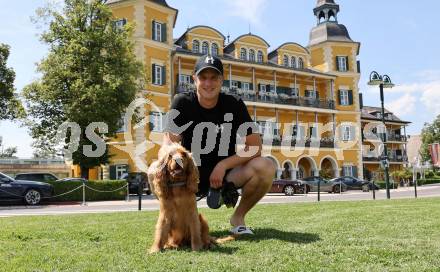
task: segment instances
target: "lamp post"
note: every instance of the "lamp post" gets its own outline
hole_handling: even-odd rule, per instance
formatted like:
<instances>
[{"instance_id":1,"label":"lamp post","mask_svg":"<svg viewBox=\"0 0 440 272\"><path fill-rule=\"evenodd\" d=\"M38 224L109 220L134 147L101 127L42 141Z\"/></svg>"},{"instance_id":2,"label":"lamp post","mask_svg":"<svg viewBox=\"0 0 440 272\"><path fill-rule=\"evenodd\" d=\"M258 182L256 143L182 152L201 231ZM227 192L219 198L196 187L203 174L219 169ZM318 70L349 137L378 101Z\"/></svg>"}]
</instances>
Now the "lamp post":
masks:
<instances>
[{"instance_id":1,"label":"lamp post","mask_svg":"<svg viewBox=\"0 0 440 272\"><path fill-rule=\"evenodd\" d=\"M381 109L381 117L383 125L384 125L385 131L383 139L384 147L384 154L382 157L382 162L384 167L386 187L387 199L390 199L390 194L389 171L389 165L387 147L387 137L385 121L384 112L385 114L384 103L384 93L383 88L391 88L395 86L388 75L382 75L384 76L379 75L375 70L370 74L370 78L368 84L368 85L373 86L379 86L380 91Z\"/></svg>"}]
</instances>

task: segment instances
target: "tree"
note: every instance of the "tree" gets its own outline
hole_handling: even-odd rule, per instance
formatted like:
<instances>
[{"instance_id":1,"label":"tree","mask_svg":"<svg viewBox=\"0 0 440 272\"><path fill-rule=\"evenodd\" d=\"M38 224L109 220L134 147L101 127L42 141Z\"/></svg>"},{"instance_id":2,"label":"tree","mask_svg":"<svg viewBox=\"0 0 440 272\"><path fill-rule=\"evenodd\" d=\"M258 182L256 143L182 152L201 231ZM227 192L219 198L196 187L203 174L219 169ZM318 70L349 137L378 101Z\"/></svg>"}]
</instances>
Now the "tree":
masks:
<instances>
[{"instance_id":1,"label":"tree","mask_svg":"<svg viewBox=\"0 0 440 272\"><path fill-rule=\"evenodd\" d=\"M431 157L429 151L429 145L435 143L440 143L440 116L439 114L435 120L434 120L432 124L426 123L425 124L423 129L422 130L422 142L421 151L420 151L423 161L428 161L432 162Z\"/></svg>"},{"instance_id":2,"label":"tree","mask_svg":"<svg viewBox=\"0 0 440 272\"><path fill-rule=\"evenodd\" d=\"M0 158L16 158L18 157L14 156L17 152L17 147L8 147L5 149L3 145L3 139L0 135Z\"/></svg>"},{"instance_id":3,"label":"tree","mask_svg":"<svg viewBox=\"0 0 440 272\"><path fill-rule=\"evenodd\" d=\"M42 74L42 78L26 86L23 91L30 117L28 123L31 135L53 149L58 149L56 140L57 129L65 122L73 122L79 125L81 131L79 139L79 147L72 155L73 163L80 166L82 177L88 178L88 169L108 163L109 157L107 146L103 155L99 157L89 157L83 154L83 145L91 145L96 148L95 144L88 139L85 134L86 127L93 122L104 122L108 127L108 133L96 133L102 137L113 138L117 131L122 125L121 118L125 109L135 97L136 93L141 90L144 76L142 64L136 60L134 52L134 44L129 40L134 28L128 24L121 28L116 25L110 9L106 4L106 0L66 0L62 11L49 7L42 9L37 13L39 19L50 21L48 30L42 33L41 40L49 45L49 53L38 65L37 71ZM69 143L68 136L64 143Z\"/></svg>"},{"instance_id":4,"label":"tree","mask_svg":"<svg viewBox=\"0 0 440 272\"><path fill-rule=\"evenodd\" d=\"M10 54L8 45L2 44L0 42L0 120L7 119L13 120L11 119L19 118L24 116L24 110L20 101L15 91L14 84L15 77L15 73L12 68L7 68L7 60Z\"/></svg>"}]
</instances>

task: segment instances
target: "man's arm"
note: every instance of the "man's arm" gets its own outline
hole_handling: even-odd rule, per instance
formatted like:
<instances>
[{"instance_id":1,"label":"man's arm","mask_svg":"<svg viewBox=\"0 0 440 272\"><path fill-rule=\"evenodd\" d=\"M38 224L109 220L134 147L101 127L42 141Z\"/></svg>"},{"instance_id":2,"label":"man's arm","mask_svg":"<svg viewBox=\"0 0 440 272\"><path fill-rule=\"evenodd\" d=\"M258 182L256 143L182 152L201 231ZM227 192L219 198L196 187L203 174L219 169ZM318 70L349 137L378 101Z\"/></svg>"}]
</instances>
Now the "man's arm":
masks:
<instances>
[{"instance_id":1,"label":"man's arm","mask_svg":"<svg viewBox=\"0 0 440 272\"><path fill-rule=\"evenodd\" d=\"M246 136L245 143L245 151L247 151L251 148L257 148L257 152L251 156L240 156L236 154L221 161L217 165L212 172L210 177L210 181L211 187L216 188L220 188L222 185L224 176L226 171L235 167L246 163L254 158L261 156L262 144L261 138L259 134L255 133Z\"/></svg>"}]
</instances>

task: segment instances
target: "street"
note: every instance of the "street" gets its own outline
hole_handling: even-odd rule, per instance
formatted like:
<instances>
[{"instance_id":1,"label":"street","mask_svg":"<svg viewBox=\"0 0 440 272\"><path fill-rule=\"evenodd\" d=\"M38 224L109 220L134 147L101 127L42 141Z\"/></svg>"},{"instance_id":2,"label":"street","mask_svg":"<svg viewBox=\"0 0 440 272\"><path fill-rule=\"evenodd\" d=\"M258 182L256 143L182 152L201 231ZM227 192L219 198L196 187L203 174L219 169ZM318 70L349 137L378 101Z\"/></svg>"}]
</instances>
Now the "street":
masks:
<instances>
[{"instance_id":1,"label":"street","mask_svg":"<svg viewBox=\"0 0 440 272\"><path fill-rule=\"evenodd\" d=\"M17 204L12 205L8 204L0 204L0 217L39 215L59 215L70 214L93 213L121 212L138 210L138 196L131 195L130 201L111 201L89 202L84 206L81 205L82 202L54 204L49 203L44 205L32 206L25 206ZM285 196L284 194L267 194L258 204L273 204L290 203L313 202L317 202L317 193L310 193L306 195ZM354 191L350 191L338 194L321 193L321 201L350 201L373 200L373 195L372 191L368 192ZM418 197L440 197L440 185L431 185L429 186L418 187ZM414 187L406 187L395 190L391 190L391 199L414 198ZM158 210L159 206L157 201L154 196L143 196L142 203L142 210ZM376 192L376 200L386 199L386 190L380 190ZM198 207L206 208L206 198L198 202Z\"/></svg>"}]
</instances>

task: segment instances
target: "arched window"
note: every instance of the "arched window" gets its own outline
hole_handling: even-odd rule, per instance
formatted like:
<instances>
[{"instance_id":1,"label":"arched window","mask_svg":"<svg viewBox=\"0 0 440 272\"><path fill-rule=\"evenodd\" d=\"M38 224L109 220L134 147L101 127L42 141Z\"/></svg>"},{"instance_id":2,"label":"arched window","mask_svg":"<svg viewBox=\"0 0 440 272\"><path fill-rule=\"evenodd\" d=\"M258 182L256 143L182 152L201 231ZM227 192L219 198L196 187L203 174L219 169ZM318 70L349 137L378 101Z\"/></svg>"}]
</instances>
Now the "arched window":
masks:
<instances>
[{"instance_id":1,"label":"arched window","mask_svg":"<svg viewBox=\"0 0 440 272\"><path fill-rule=\"evenodd\" d=\"M304 62L302 58L298 58L298 68L300 69L304 69Z\"/></svg>"},{"instance_id":2,"label":"arched window","mask_svg":"<svg viewBox=\"0 0 440 272\"><path fill-rule=\"evenodd\" d=\"M244 48L241 49L240 58L242 60L247 60L247 50Z\"/></svg>"},{"instance_id":3,"label":"arched window","mask_svg":"<svg viewBox=\"0 0 440 272\"><path fill-rule=\"evenodd\" d=\"M336 21L336 17L333 11L334 10L330 10L328 13L328 20L331 21Z\"/></svg>"},{"instance_id":4,"label":"arched window","mask_svg":"<svg viewBox=\"0 0 440 272\"><path fill-rule=\"evenodd\" d=\"M260 49L258 52L257 58L257 62L262 63L263 63L263 53Z\"/></svg>"},{"instance_id":5,"label":"arched window","mask_svg":"<svg viewBox=\"0 0 440 272\"><path fill-rule=\"evenodd\" d=\"M215 43L213 43L211 47L211 52L212 56L218 56L219 52L219 49L217 44Z\"/></svg>"},{"instance_id":6,"label":"arched window","mask_svg":"<svg viewBox=\"0 0 440 272\"><path fill-rule=\"evenodd\" d=\"M296 68L296 59L293 55L291 58L291 66L292 68Z\"/></svg>"},{"instance_id":7,"label":"arched window","mask_svg":"<svg viewBox=\"0 0 440 272\"><path fill-rule=\"evenodd\" d=\"M255 50L251 49L249 51L249 61L255 62Z\"/></svg>"},{"instance_id":8,"label":"arched window","mask_svg":"<svg viewBox=\"0 0 440 272\"><path fill-rule=\"evenodd\" d=\"M283 60L283 64L286 68L287 67L289 66L289 59L287 55L284 55Z\"/></svg>"},{"instance_id":9,"label":"arched window","mask_svg":"<svg viewBox=\"0 0 440 272\"><path fill-rule=\"evenodd\" d=\"M200 49L200 44L198 40L193 40L192 49L193 52L199 53Z\"/></svg>"},{"instance_id":10,"label":"arched window","mask_svg":"<svg viewBox=\"0 0 440 272\"><path fill-rule=\"evenodd\" d=\"M325 21L325 15L324 11L321 11L319 14L318 18L319 22L320 23L324 21Z\"/></svg>"},{"instance_id":11,"label":"arched window","mask_svg":"<svg viewBox=\"0 0 440 272\"><path fill-rule=\"evenodd\" d=\"M209 52L209 46L208 42L203 42L202 45L202 54L208 54Z\"/></svg>"}]
</instances>

